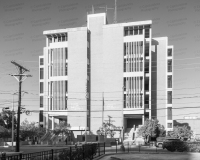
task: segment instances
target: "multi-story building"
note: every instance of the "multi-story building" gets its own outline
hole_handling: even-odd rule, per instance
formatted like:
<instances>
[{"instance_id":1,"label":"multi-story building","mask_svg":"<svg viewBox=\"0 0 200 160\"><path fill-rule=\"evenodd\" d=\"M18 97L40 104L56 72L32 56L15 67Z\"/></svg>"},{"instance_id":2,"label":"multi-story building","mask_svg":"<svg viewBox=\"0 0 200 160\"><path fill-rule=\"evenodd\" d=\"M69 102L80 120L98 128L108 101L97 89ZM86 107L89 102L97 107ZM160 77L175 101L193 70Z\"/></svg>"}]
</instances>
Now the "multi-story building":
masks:
<instances>
[{"instance_id":1,"label":"multi-story building","mask_svg":"<svg viewBox=\"0 0 200 160\"><path fill-rule=\"evenodd\" d=\"M71 126L71 130L82 131L86 127L95 134L104 121L108 119L108 115L115 126L123 127L124 132L128 132L133 125L137 126L143 124L146 118L157 118L160 122L168 130L172 129L172 100L173 60L173 46L168 46L168 37L156 38L152 38L152 20L144 21L112 24L108 24L105 12L97 14L91 14L87 16L87 27L72 28L46 31L42 32L46 37L46 44L43 55L39 57L40 61L40 123L43 127L54 128L55 123L59 123L59 120L66 120ZM80 134L79 132L73 133Z\"/></svg>"}]
</instances>

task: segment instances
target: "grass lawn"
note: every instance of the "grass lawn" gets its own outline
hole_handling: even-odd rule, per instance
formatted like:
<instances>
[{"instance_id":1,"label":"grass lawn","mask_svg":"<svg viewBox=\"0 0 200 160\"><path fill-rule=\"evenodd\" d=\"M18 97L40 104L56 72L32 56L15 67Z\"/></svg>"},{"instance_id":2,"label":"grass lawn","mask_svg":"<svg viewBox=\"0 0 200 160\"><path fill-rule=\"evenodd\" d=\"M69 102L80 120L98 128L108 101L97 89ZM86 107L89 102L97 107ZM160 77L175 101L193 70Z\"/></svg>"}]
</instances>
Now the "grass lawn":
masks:
<instances>
[{"instance_id":1,"label":"grass lawn","mask_svg":"<svg viewBox=\"0 0 200 160\"><path fill-rule=\"evenodd\" d=\"M166 153L168 154L125 154L113 155L107 156L102 158L101 160L118 160L116 159L123 160L196 160L200 159L200 153L173 153L175 154L171 153ZM114 157L116 158L111 158Z\"/></svg>"}]
</instances>

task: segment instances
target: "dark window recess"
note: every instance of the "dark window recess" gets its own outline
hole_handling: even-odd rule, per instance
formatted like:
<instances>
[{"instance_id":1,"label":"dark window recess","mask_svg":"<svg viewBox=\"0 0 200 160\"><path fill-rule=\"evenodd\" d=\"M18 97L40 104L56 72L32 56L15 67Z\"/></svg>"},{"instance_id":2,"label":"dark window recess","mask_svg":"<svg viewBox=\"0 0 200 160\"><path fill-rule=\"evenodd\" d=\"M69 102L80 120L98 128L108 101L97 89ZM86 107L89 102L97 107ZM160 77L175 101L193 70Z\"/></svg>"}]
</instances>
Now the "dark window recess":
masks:
<instances>
[{"instance_id":1,"label":"dark window recess","mask_svg":"<svg viewBox=\"0 0 200 160\"><path fill-rule=\"evenodd\" d=\"M139 35L143 34L143 26L139 26Z\"/></svg>"},{"instance_id":2,"label":"dark window recess","mask_svg":"<svg viewBox=\"0 0 200 160\"><path fill-rule=\"evenodd\" d=\"M68 75L68 64L66 63L65 71L65 75Z\"/></svg>"},{"instance_id":3,"label":"dark window recess","mask_svg":"<svg viewBox=\"0 0 200 160\"><path fill-rule=\"evenodd\" d=\"M39 118L39 122L43 122L43 111L40 111Z\"/></svg>"},{"instance_id":4,"label":"dark window recess","mask_svg":"<svg viewBox=\"0 0 200 160\"><path fill-rule=\"evenodd\" d=\"M168 128L172 128L172 123L168 123L167 126Z\"/></svg>"},{"instance_id":5,"label":"dark window recess","mask_svg":"<svg viewBox=\"0 0 200 160\"><path fill-rule=\"evenodd\" d=\"M167 118L168 120L172 120L172 107L168 107L167 110L168 110L167 113Z\"/></svg>"},{"instance_id":6,"label":"dark window recess","mask_svg":"<svg viewBox=\"0 0 200 160\"><path fill-rule=\"evenodd\" d=\"M50 98L50 110L52 110L53 98Z\"/></svg>"},{"instance_id":7,"label":"dark window recess","mask_svg":"<svg viewBox=\"0 0 200 160\"><path fill-rule=\"evenodd\" d=\"M68 97L66 97L65 100L65 109L69 108L67 106Z\"/></svg>"},{"instance_id":8,"label":"dark window recess","mask_svg":"<svg viewBox=\"0 0 200 160\"><path fill-rule=\"evenodd\" d=\"M168 51L168 56L172 56L172 48L169 48Z\"/></svg>"},{"instance_id":9,"label":"dark window recess","mask_svg":"<svg viewBox=\"0 0 200 160\"><path fill-rule=\"evenodd\" d=\"M172 88L172 75L168 75L168 88Z\"/></svg>"},{"instance_id":10,"label":"dark window recess","mask_svg":"<svg viewBox=\"0 0 200 160\"><path fill-rule=\"evenodd\" d=\"M145 43L145 56L149 56L149 43Z\"/></svg>"},{"instance_id":11,"label":"dark window recess","mask_svg":"<svg viewBox=\"0 0 200 160\"><path fill-rule=\"evenodd\" d=\"M40 93L43 93L44 91L44 90L43 87L44 89L43 83L44 82L40 82Z\"/></svg>"},{"instance_id":12,"label":"dark window recess","mask_svg":"<svg viewBox=\"0 0 200 160\"><path fill-rule=\"evenodd\" d=\"M138 35L138 26L134 26L134 35Z\"/></svg>"},{"instance_id":13,"label":"dark window recess","mask_svg":"<svg viewBox=\"0 0 200 160\"><path fill-rule=\"evenodd\" d=\"M40 58L40 65L44 65L44 59L42 58Z\"/></svg>"},{"instance_id":14,"label":"dark window recess","mask_svg":"<svg viewBox=\"0 0 200 160\"><path fill-rule=\"evenodd\" d=\"M128 27L125 27L124 30L124 36L128 36Z\"/></svg>"},{"instance_id":15,"label":"dark window recess","mask_svg":"<svg viewBox=\"0 0 200 160\"><path fill-rule=\"evenodd\" d=\"M168 91L167 95L168 103L168 104L172 104L172 91Z\"/></svg>"},{"instance_id":16,"label":"dark window recess","mask_svg":"<svg viewBox=\"0 0 200 160\"><path fill-rule=\"evenodd\" d=\"M124 56L126 56L126 43L124 43Z\"/></svg>"},{"instance_id":17,"label":"dark window recess","mask_svg":"<svg viewBox=\"0 0 200 160\"><path fill-rule=\"evenodd\" d=\"M43 108L43 96L40 96L40 108Z\"/></svg>"},{"instance_id":18,"label":"dark window recess","mask_svg":"<svg viewBox=\"0 0 200 160\"><path fill-rule=\"evenodd\" d=\"M149 84L145 84L145 90L148 91L149 91Z\"/></svg>"},{"instance_id":19,"label":"dark window recess","mask_svg":"<svg viewBox=\"0 0 200 160\"><path fill-rule=\"evenodd\" d=\"M124 59L124 72L126 72L126 59Z\"/></svg>"},{"instance_id":20,"label":"dark window recess","mask_svg":"<svg viewBox=\"0 0 200 160\"><path fill-rule=\"evenodd\" d=\"M40 79L43 79L44 78L43 74L44 76L44 68L40 68Z\"/></svg>"},{"instance_id":21,"label":"dark window recess","mask_svg":"<svg viewBox=\"0 0 200 160\"><path fill-rule=\"evenodd\" d=\"M65 49L65 54L67 60L68 58L68 51L66 47Z\"/></svg>"},{"instance_id":22,"label":"dark window recess","mask_svg":"<svg viewBox=\"0 0 200 160\"><path fill-rule=\"evenodd\" d=\"M168 60L168 72L172 72L172 60Z\"/></svg>"},{"instance_id":23,"label":"dark window recess","mask_svg":"<svg viewBox=\"0 0 200 160\"><path fill-rule=\"evenodd\" d=\"M129 27L129 35L133 35L133 27Z\"/></svg>"},{"instance_id":24,"label":"dark window recess","mask_svg":"<svg viewBox=\"0 0 200 160\"><path fill-rule=\"evenodd\" d=\"M126 94L124 94L124 104L123 108L126 108Z\"/></svg>"},{"instance_id":25,"label":"dark window recess","mask_svg":"<svg viewBox=\"0 0 200 160\"><path fill-rule=\"evenodd\" d=\"M65 93L68 93L68 81L65 81Z\"/></svg>"},{"instance_id":26,"label":"dark window recess","mask_svg":"<svg viewBox=\"0 0 200 160\"><path fill-rule=\"evenodd\" d=\"M150 30L149 29L145 29L145 38L149 38L150 36Z\"/></svg>"}]
</instances>

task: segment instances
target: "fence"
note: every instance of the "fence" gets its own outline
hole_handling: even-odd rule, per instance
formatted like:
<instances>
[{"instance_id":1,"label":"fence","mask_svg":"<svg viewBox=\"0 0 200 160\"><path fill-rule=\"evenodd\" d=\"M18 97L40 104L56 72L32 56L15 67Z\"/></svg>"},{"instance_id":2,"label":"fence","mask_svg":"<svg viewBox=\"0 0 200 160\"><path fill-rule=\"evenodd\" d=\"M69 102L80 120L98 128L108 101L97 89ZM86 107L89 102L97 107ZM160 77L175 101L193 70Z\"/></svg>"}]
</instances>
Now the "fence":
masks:
<instances>
[{"instance_id":1,"label":"fence","mask_svg":"<svg viewBox=\"0 0 200 160\"><path fill-rule=\"evenodd\" d=\"M106 147L105 150L105 154L126 153L158 153L163 153L172 152L170 151L169 151L165 148L164 150L162 146L163 145L157 146L156 147L154 142L144 145L137 145L132 142L126 142L124 145L124 147L121 147L121 145L114 144L110 147ZM198 142L187 142L188 149L183 152L195 152L196 152L200 153L200 143ZM174 152L182 152L182 151L177 150Z\"/></svg>"},{"instance_id":2,"label":"fence","mask_svg":"<svg viewBox=\"0 0 200 160\"><path fill-rule=\"evenodd\" d=\"M94 143L90 144L86 144L79 146L71 146L67 148L63 149L53 149L46 151L32 153L22 154L7 156L4 154L3 153L0 159L1 160L91 160L104 154L105 154L105 143Z\"/></svg>"}]
</instances>

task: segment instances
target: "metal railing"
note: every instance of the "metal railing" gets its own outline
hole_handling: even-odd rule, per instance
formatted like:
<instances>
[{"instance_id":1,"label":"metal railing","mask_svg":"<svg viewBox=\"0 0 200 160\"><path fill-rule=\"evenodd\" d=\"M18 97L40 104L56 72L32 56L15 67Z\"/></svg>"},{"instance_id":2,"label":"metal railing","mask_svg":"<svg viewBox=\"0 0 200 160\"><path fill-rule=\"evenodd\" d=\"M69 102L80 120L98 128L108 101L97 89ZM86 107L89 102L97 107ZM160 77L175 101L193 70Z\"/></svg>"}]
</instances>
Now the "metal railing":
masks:
<instances>
[{"instance_id":1,"label":"metal railing","mask_svg":"<svg viewBox=\"0 0 200 160\"><path fill-rule=\"evenodd\" d=\"M0 158L0 160L91 160L104 154L105 154L105 143L92 143L90 144L85 144L78 146L77 145L62 149L53 149L46 151L30 153L23 154L21 153L17 155L12 155L6 156L6 154L2 154Z\"/></svg>"}]
</instances>

